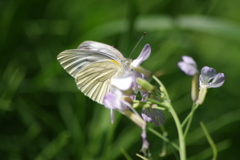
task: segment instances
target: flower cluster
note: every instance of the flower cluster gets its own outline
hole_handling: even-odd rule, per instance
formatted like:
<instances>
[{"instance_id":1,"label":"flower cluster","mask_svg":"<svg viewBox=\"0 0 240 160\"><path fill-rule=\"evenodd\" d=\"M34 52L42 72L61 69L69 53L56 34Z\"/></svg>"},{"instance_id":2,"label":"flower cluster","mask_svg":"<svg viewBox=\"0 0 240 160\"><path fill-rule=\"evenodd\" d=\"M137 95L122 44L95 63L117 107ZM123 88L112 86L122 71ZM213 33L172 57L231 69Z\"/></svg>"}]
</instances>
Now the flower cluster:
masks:
<instances>
[{"instance_id":1,"label":"flower cluster","mask_svg":"<svg viewBox=\"0 0 240 160\"><path fill-rule=\"evenodd\" d=\"M154 86L149 83L150 76L151 76L150 72L139 66L144 61L149 57L151 52L151 48L149 44L146 44L137 59L133 60L131 64L131 70L123 75L112 80L110 92L106 93L104 98L103 103L105 107L111 110L111 122L114 123L114 109L125 115L129 118L142 129L142 134L141 134L143 142L142 147L142 151L146 154L149 144L147 140L146 129L146 122L152 123L158 126L163 125L165 121L165 117L162 110L167 109L170 113L175 114L171 104L171 100L170 100L166 90L160 81L158 81L160 88L158 89ZM192 58L187 56L182 56L183 61L179 62L178 65L181 70L188 75L193 76L192 87L192 99L195 104L199 105L203 103L207 92L207 88L216 88L222 86L225 80L225 75L222 73L216 73L216 70L207 66L203 67L199 75L196 62ZM140 106L142 109L141 117L135 109L135 108ZM138 94L141 95L141 100L137 100ZM175 121L179 121L179 120L174 115Z\"/></svg>"},{"instance_id":2,"label":"flower cluster","mask_svg":"<svg viewBox=\"0 0 240 160\"><path fill-rule=\"evenodd\" d=\"M131 64L131 68L133 69L122 76L116 78L111 81L111 88L110 92L106 93L104 98L103 103L105 107L111 110L111 122L114 123L114 110L116 110L123 114L127 116L143 130L141 135L143 140L142 151L144 151L148 148L149 144L146 138L146 132L145 130L146 126L146 122L151 122L158 126L163 125L165 118L161 110L151 108L151 106L148 108L143 108L142 112L142 116L141 118L133 107L133 101L136 101L137 94L140 93L141 97L141 102L146 102L149 95L149 90L144 88L144 84L146 84L149 79L149 74L150 72L146 70L139 66L139 65L149 57L151 52L151 48L149 44L146 44L137 59L133 60ZM137 81L141 81L140 83Z\"/></svg>"},{"instance_id":3,"label":"flower cluster","mask_svg":"<svg viewBox=\"0 0 240 160\"><path fill-rule=\"evenodd\" d=\"M206 66L205 66L201 69L201 73L199 77L199 84L200 88L199 89L198 98L196 99L196 103L201 104L203 103L206 95L208 87L209 88L217 88L222 86L225 81L225 77L224 73L216 73L216 70L213 68ZM197 81L195 81L195 78L198 77L198 71L196 63L192 58L187 56L184 56L182 57L183 61L179 62L178 65L181 70L186 74L192 76L194 76L193 81L194 79L192 88L194 88L194 86L196 86ZM196 91L195 89L194 92Z\"/></svg>"},{"instance_id":4,"label":"flower cluster","mask_svg":"<svg viewBox=\"0 0 240 160\"><path fill-rule=\"evenodd\" d=\"M225 75L222 73L217 73L215 69L207 66L203 67L199 73L196 62L191 57L183 56L181 62L178 62L178 67L186 74L192 76L192 86L191 95L193 103L191 111L185 119L181 122L171 102L171 100L165 87L161 81L149 71L141 67L140 64L150 56L151 48L149 44L146 44L137 59L133 60L130 66L124 74L111 80L110 85L110 91L105 94L103 99L103 103L106 108L110 109L111 122L114 123L114 111L116 110L126 116L142 129L141 137L142 137L142 151L146 157L152 155L146 153L150 143L147 141L146 126L147 122L161 127L165 122L165 117L162 110L166 110L171 114L176 126L178 134L178 146L167 138L167 133L164 127L161 128L163 132L161 137L156 131L149 127L149 131L156 134L169 144L174 148L179 151L179 159L184 160L186 159L186 145L185 141L194 113L198 107L204 102L207 91L210 88L214 88L221 87L225 81ZM93 44L90 48L98 45L102 46L103 45L96 42L84 42L88 45ZM152 85L149 81L151 77L153 78L158 85L158 87ZM59 59L62 64L66 65L64 56L61 54ZM141 115L134 109L138 107L142 109ZM163 151L161 155L165 154L166 145L163 145ZM69 61L72 61L71 57Z\"/></svg>"}]
</instances>

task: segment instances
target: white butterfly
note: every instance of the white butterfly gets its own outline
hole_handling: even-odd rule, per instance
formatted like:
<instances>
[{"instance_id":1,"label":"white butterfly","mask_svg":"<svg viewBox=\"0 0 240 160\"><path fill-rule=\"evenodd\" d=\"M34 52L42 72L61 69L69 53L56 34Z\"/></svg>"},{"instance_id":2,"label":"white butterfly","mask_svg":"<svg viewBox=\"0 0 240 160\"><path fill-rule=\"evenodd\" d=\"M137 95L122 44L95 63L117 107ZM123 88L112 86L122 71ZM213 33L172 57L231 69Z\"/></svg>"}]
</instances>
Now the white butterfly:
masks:
<instances>
[{"instance_id":1,"label":"white butterfly","mask_svg":"<svg viewBox=\"0 0 240 160\"><path fill-rule=\"evenodd\" d=\"M98 103L103 104L103 99L105 95L110 89L110 83L113 78L118 77L122 75L131 70L131 66L132 60L123 57L123 55L116 49L111 46L102 43L91 41L85 41L79 45L78 49L65 50L59 54L57 58L60 63L65 70L73 77L74 77L78 88L80 90L87 96Z\"/></svg>"}]
</instances>

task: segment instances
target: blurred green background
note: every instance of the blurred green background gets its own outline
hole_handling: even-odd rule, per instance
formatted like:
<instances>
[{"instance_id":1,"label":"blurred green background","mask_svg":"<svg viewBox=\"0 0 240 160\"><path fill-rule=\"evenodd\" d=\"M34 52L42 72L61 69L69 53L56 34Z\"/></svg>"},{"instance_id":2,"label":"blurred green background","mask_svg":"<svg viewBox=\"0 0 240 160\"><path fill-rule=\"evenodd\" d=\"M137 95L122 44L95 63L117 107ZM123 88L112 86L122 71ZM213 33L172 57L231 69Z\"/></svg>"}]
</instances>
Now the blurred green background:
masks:
<instances>
[{"instance_id":1,"label":"blurred green background","mask_svg":"<svg viewBox=\"0 0 240 160\"><path fill-rule=\"evenodd\" d=\"M73 49L86 40L93 40L112 45L128 57L130 53L143 33L148 32L130 58L136 58L145 44L149 43L152 48L152 53L150 58L141 65L154 72L164 73L160 78L168 90L173 104L182 121L188 113L191 107L190 91L191 77L183 74L176 65L181 59L182 54L191 56L197 61L199 69L206 65L226 74L226 82L221 88L209 90L205 102L197 111L187 138L187 154L189 160L200 160L211 159L212 154L211 149L198 123L203 120L219 150L218 160L239 160L240 141L239 137L240 131L239 85L240 73L240 0L230 0L226 1L214 0L153 0L148 2L141 0L85 0L73 0L69 1L59 0L37 0L33 1L21 0L1 0L0 5L0 51L1 55L0 62L0 159L9 160L64 160L68 159L99 160L124 160L123 151L127 152L133 159L140 159L134 154L139 153L141 146L140 129L126 117L116 112L115 124L110 124L109 110L87 98L78 90L72 77L61 67L56 58L59 53L66 49ZM171 147L167 147L167 153L165 157L158 157L162 149L162 141L149 131L148 138L153 159L175 160ZM167 119L165 125L170 140L177 141L177 134L175 125L169 113L165 112ZM158 127L150 125L159 131Z\"/></svg>"}]
</instances>

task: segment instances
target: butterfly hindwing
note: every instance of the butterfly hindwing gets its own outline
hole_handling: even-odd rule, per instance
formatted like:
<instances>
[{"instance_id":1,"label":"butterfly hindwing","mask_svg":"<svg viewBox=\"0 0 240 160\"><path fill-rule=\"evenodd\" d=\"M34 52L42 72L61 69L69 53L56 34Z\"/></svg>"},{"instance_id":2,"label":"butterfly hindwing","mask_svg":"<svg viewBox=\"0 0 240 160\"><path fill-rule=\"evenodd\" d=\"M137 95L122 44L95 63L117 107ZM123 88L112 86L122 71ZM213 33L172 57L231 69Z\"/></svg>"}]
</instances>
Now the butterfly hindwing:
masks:
<instances>
[{"instance_id":1,"label":"butterfly hindwing","mask_svg":"<svg viewBox=\"0 0 240 160\"><path fill-rule=\"evenodd\" d=\"M86 66L76 75L76 80L75 78L78 87L83 93L95 101L96 101L102 104L104 95L109 91L110 84L110 80L120 75L122 70L121 69L118 65L110 60L103 60L105 61L100 61L92 63Z\"/></svg>"}]
</instances>

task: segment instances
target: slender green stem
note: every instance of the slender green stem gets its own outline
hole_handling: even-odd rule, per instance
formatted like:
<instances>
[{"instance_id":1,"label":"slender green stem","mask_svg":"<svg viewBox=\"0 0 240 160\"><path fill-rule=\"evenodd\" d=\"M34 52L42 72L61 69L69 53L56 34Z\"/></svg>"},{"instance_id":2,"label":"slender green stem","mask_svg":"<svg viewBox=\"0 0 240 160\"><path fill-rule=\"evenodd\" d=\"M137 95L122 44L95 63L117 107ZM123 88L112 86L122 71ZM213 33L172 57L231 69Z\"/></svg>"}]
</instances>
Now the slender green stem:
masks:
<instances>
[{"instance_id":1,"label":"slender green stem","mask_svg":"<svg viewBox=\"0 0 240 160\"><path fill-rule=\"evenodd\" d=\"M166 152L167 142L163 140L162 146L162 150L160 154L159 153L160 157L164 157L166 155L167 151ZM165 129L166 128L162 125L161 127L160 125L160 128L162 132L162 136L166 138L167 138L168 133L167 132ZM173 153L175 153L174 151Z\"/></svg>"},{"instance_id":2,"label":"slender green stem","mask_svg":"<svg viewBox=\"0 0 240 160\"><path fill-rule=\"evenodd\" d=\"M189 119L186 127L184 133L184 138L185 138L189 130L192 120L194 113L193 111L192 114Z\"/></svg>"},{"instance_id":3,"label":"slender green stem","mask_svg":"<svg viewBox=\"0 0 240 160\"><path fill-rule=\"evenodd\" d=\"M176 125L178 133L179 141L179 148L180 146L179 150L180 158L182 160L186 160L186 148L185 141L182 129L179 118L178 117L174 109L170 103L169 104L169 111L172 115Z\"/></svg>"},{"instance_id":4,"label":"slender green stem","mask_svg":"<svg viewBox=\"0 0 240 160\"><path fill-rule=\"evenodd\" d=\"M213 156L212 160L216 160L217 158L217 149L215 144L210 135L205 126L203 122L200 122L201 127L204 132L205 135L213 151Z\"/></svg>"},{"instance_id":5,"label":"slender green stem","mask_svg":"<svg viewBox=\"0 0 240 160\"><path fill-rule=\"evenodd\" d=\"M155 100L150 98L147 98L147 101L149 101L153 103L163 107L164 108L168 108L168 104L161 102Z\"/></svg>"},{"instance_id":6,"label":"slender green stem","mask_svg":"<svg viewBox=\"0 0 240 160\"><path fill-rule=\"evenodd\" d=\"M160 85L161 88L162 86L163 91L166 95L166 97L169 101L170 99L168 93L165 87L162 83L163 82L159 81L159 79L155 76L154 75L152 76L155 81Z\"/></svg>"},{"instance_id":7,"label":"slender green stem","mask_svg":"<svg viewBox=\"0 0 240 160\"><path fill-rule=\"evenodd\" d=\"M148 130L152 132L154 134L162 139L166 142L168 143L174 148L179 151L179 147L174 143L172 142L167 138L161 134L157 132L157 131L152 128L148 127Z\"/></svg>"},{"instance_id":8,"label":"slender green stem","mask_svg":"<svg viewBox=\"0 0 240 160\"><path fill-rule=\"evenodd\" d=\"M198 108L199 104L195 103L194 103L192 107L192 109L190 113L188 115L184 120L181 125L183 128L185 125L188 121L190 117L192 117L196 109Z\"/></svg>"},{"instance_id":9,"label":"slender green stem","mask_svg":"<svg viewBox=\"0 0 240 160\"><path fill-rule=\"evenodd\" d=\"M199 105L194 103L192 107L192 109L190 113L191 113L191 115L188 120L187 125L184 132L184 136L185 138L189 130L192 120L193 116L195 111ZM184 125L182 123L182 129Z\"/></svg>"},{"instance_id":10,"label":"slender green stem","mask_svg":"<svg viewBox=\"0 0 240 160\"><path fill-rule=\"evenodd\" d=\"M152 106L152 110L153 109L166 110L166 108L156 106Z\"/></svg>"},{"instance_id":11,"label":"slender green stem","mask_svg":"<svg viewBox=\"0 0 240 160\"><path fill-rule=\"evenodd\" d=\"M153 79L159 84L162 91L163 92L165 93L167 100L166 102L165 100L164 106L166 106L169 110L169 111L172 115L176 125L179 139L179 148L180 160L186 160L186 148L185 141L184 137L183 132L180 121L177 114L176 113L172 105L168 94L166 89L162 83L155 76L153 76ZM163 103L160 103L161 106L163 106Z\"/></svg>"}]
</instances>

